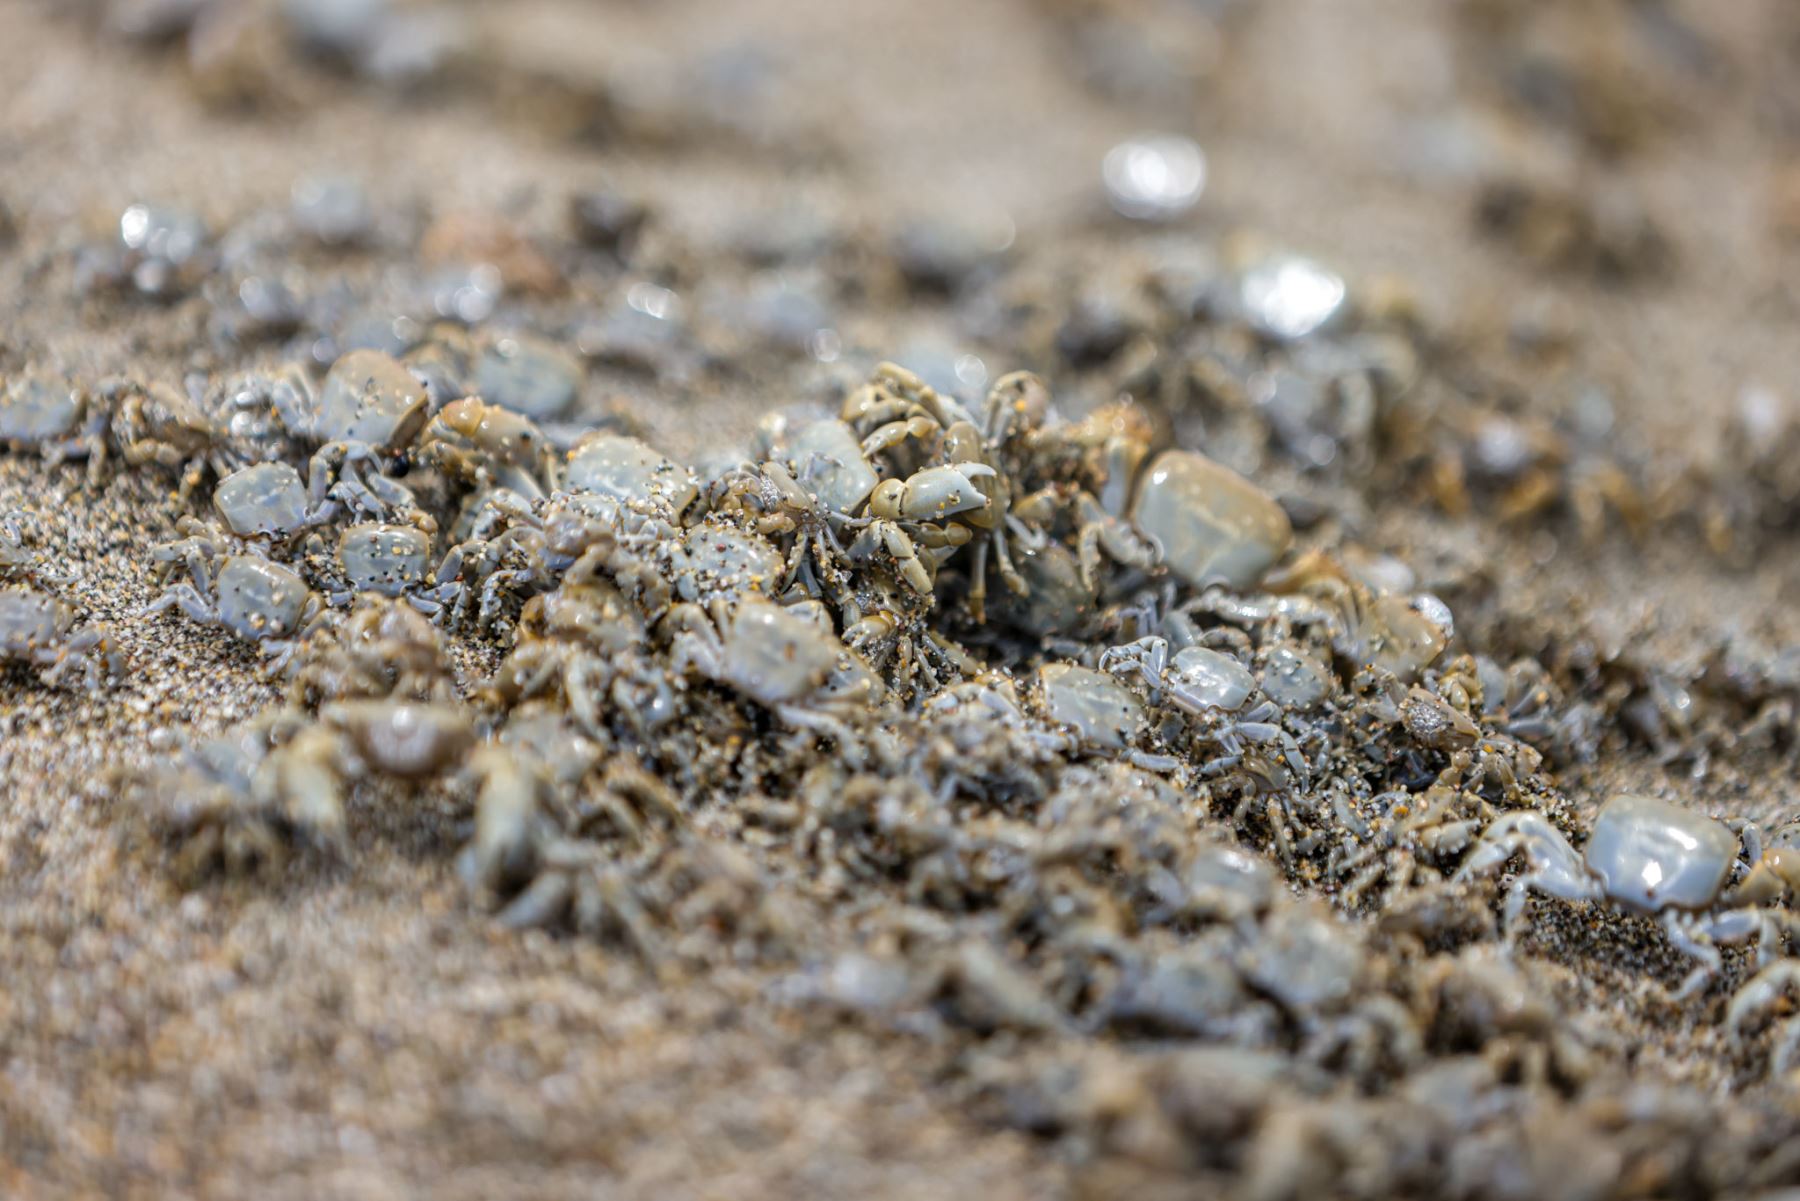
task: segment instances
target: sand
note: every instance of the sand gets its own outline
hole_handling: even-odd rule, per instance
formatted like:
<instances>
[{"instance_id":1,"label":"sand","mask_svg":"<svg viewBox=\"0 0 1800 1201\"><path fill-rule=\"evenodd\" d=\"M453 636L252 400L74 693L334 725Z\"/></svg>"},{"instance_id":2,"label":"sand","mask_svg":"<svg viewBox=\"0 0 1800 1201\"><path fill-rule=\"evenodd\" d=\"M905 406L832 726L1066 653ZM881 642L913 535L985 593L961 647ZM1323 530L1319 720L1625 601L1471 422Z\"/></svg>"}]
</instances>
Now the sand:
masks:
<instances>
[{"instance_id":1,"label":"sand","mask_svg":"<svg viewBox=\"0 0 1800 1201\"><path fill-rule=\"evenodd\" d=\"M297 108L247 116L203 107L173 53L123 44L57 4L0 3L0 193L18 234L0 253L0 372L43 361L92 379L123 371L166 378L219 366L195 307L96 303L74 287L73 248L103 238L125 204L146 197L201 212L216 228L285 200L296 180L328 171L361 179L385 213L502 209L528 230L557 228L568 189L602 184L652 196L658 220L695 237L803 207L874 225L915 214L1005 212L1021 246L1102 255L1118 231L1097 190L1105 147L1145 126L1192 131L1210 155L1209 191L1178 235L1208 241L1245 226L1322 257L1356 280L1402 279L1428 317L1530 413L1566 415L1589 385L1611 394L1619 445L1702 457L1722 436L1741 390L1796 379L1793 213L1779 206L1795 158L1793 21L1779 1L1681 6L1708 38L1701 69L1657 75L1633 102L1663 104L1640 145L1614 159L1497 100L1507 64L1447 6L1284 0L1234 8L1216 27L1220 53L1192 91L1120 101L1082 85L1057 21L1078 5L924 1L881 9L811 0L611 7L539 2L508 7L510 62L574 72L639 69L664 82L702 51L755 42L779 62L781 87L760 118L782 135L775 150L726 138L665 146L635 135L604 146L557 138L482 96L409 103L362 84L318 88ZM77 577L68 598L119 630L132 678L111 692L49 691L15 667L0 685L0 1193L36 1197L834 1197L1110 1195L1121 1180L1093 1149L1004 1127L958 1066L962 1042L800 1014L778 999L784 968L732 965L660 985L628 957L575 940L493 929L453 871L460 815L440 797L364 798L353 814L358 853L347 863L298 862L286 878L177 890L113 774L149 761L159 729L217 730L274 699L252 652L178 620L133 617L154 592L142 551L182 512L166 477L126 472L89 487L80 466L0 459L0 509L31 512ZM1481 579L1468 638L1525 613L1556 625L1653 617L1651 644L1673 662L1698 656L1736 629L1792 645L1800 564L1780 534L1744 568L1726 564L1681 530L1590 545L1502 528L1480 511L1455 520L1380 490L1352 523L1362 541L1412 562L1423 581ZM1560 1000L1616 1027L1646 1077L1727 1091L1718 1003L1670 1013L1643 991L1681 971L1656 939L1551 925L1534 949ZM1518 175L1628 195L1674 247L1662 273L1623 285L1545 266L1477 230L1474 199L1484 180ZM1791 757L1723 758L1698 782L1639 749L1569 771L1557 781L1584 813L1619 786L1675 791L1707 809L1773 819L1790 806ZM676 455L746 432L780 375L749 361L728 386L639 389L616 403ZM1504 330L1523 314L1548 314L1571 350L1549 364L1509 355ZM878 297L855 316L863 342L899 341L930 318ZM371 279L404 248L384 246L344 264L347 279ZM1763 1084L1757 1106L1792 1106L1790 1085Z\"/></svg>"}]
</instances>

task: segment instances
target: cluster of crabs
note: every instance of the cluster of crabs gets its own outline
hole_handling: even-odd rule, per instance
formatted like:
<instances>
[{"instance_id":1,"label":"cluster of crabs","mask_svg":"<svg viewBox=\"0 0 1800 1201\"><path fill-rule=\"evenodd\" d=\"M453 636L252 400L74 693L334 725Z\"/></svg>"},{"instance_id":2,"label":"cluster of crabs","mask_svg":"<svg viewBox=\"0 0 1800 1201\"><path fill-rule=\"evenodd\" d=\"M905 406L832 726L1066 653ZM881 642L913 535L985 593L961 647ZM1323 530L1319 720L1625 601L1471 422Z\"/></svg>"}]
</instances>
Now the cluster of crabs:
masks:
<instances>
[{"instance_id":1,"label":"cluster of crabs","mask_svg":"<svg viewBox=\"0 0 1800 1201\"><path fill-rule=\"evenodd\" d=\"M1800 966L1779 954L1795 923L1782 902L1800 882L1800 824L1770 836L1665 801L1625 795L1606 803L1578 852L1531 739L1553 727L1541 667L1449 653L1455 623L1437 597L1388 590L1381 574L1320 550L1298 551L1284 505L1232 468L1194 451L1155 447L1151 422L1129 401L1063 421L1036 375L1006 375L973 407L886 363L831 411L786 411L763 421L752 445L688 468L624 432L549 429L483 398L429 345L408 363L369 349L342 354L319 381L296 367L231 388L228 422L175 393L113 383L90 392L34 376L13 381L0 401L0 430L14 448L169 468L185 494L210 480L210 517L188 516L149 555L166 585L141 616L172 610L262 648L289 701L130 784L165 819L184 876L284 859L293 845L341 845L358 780L442 786L473 801L464 871L510 925L564 926L616 937L650 956L671 913L708 905L759 940L795 927L793 915L763 900L754 873L693 833L684 816L694 804L735 797L747 817L796 832L807 823L771 800L812 782L841 798L868 783L879 836L942 851L966 844L937 818L882 799L898 780L922 786L916 805L1024 812L1055 794L1052 767L1097 760L1155 776L1344 904L1429 915L1516 864L1503 915L1510 938L1531 892L1653 916L1697 965L1679 995L1696 993L1723 966L1719 946L1756 941L1762 970L1731 1001L1731 1028L1750 1031L1800 979ZM75 672L97 682L126 668L113 635L78 622L46 577L0 592L0 650L57 683ZM490 676L459 675L448 648L459 637L505 652ZM15 525L0 529L0 570L38 571ZM1780 1038L1778 1064L1800 1049L1799 1026Z\"/></svg>"}]
</instances>

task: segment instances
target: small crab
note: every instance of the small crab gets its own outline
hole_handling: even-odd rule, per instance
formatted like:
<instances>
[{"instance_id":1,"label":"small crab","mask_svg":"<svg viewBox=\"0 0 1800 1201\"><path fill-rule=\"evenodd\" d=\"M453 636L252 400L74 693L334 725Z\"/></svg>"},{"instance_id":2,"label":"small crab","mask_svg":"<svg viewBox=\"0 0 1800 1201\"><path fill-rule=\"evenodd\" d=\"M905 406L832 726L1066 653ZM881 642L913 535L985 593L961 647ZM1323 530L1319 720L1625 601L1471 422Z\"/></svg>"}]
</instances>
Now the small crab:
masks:
<instances>
[{"instance_id":1,"label":"small crab","mask_svg":"<svg viewBox=\"0 0 1800 1201\"><path fill-rule=\"evenodd\" d=\"M400 697L333 702L320 708L317 721L300 724L295 713L276 713L269 722L277 739L253 782L252 794L284 812L310 814L310 827L338 838L345 827L344 794L347 784L373 775L415 784L458 767L475 743L476 731L468 711L455 703L417 702Z\"/></svg>"},{"instance_id":2,"label":"small crab","mask_svg":"<svg viewBox=\"0 0 1800 1201\"><path fill-rule=\"evenodd\" d=\"M1239 592L1254 587L1293 542L1290 521L1278 503L1249 480L1197 453L1168 449L1151 462L1138 483L1130 512L1132 525L1159 548L1161 560L1174 575L1199 588L1218 581Z\"/></svg>"},{"instance_id":3,"label":"small crab","mask_svg":"<svg viewBox=\"0 0 1800 1201\"><path fill-rule=\"evenodd\" d=\"M810 421L784 434L777 449L779 458L790 470L796 483L826 511L846 514L855 512L880 480L879 474L866 458L855 432L842 420Z\"/></svg>"},{"instance_id":4,"label":"small crab","mask_svg":"<svg viewBox=\"0 0 1800 1201\"><path fill-rule=\"evenodd\" d=\"M597 738L604 733L610 716L643 733L662 726L677 713L677 701L666 673L643 653L648 647L643 622L612 585L597 581L570 583L527 601L521 614L514 647L488 684L487 695L509 710L531 698L560 691L575 722L584 733Z\"/></svg>"},{"instance_id":5,"label":"small crab","mask_svg":"<svg viewBox=\"0 0 1800 1201\"><path fill-rule=\"evenodd\" d=\"M291 847L302 842L340 850L346 834L345 792L348 783L375 774L412 783L430 778L460 765L475 741L475 730L466 710L457 705L382 698L326 704L315 723L292 709L271 710L217 738L188 749L172 763L130 778L130 792L177 844L173 869L189 885L219 869L228 873L285 864Z\"/></svg>"},{"instance_id":6,"label":"small crab","mask_svg":"<svg viewBox=\"0 0 1800 1201\"><path fill-rule=\"evenodd\" d=\"M435 615L457 595L457 585L440 581L432 563L433 541L430 532L413 525L382 523L362 523L346 527L340 534L336 550L337 563L343 574L345 588L326 594L333 605L342 606L361 593L374 593L385 598L402 598L426 615Z\"/></svg>"},{"instance_id":7,"label":"small crab","mask_svg":"<svg viewBox=\"0 0 1800 1201\"><path fill-rule=\"evenodd\" d=\"M183 539L153 547L152 557L164 571L176 563L186 568L191 580L173 585L140 612L147 616L175 606L197 623L221 627L243 639L258 644L273 658L272 668L282 669L297 645L296 641L320 614L323 603L299 575L287 567L253 554L223 553L219 542L205 532L190 532ZM188 532L197 528L192 523L183 523Z\"/></svg>"},{"instance_id":8,"label":"small crab","mask_svg":"<svg viewBox=\"0 0 1800 1201\"><path fill-rule=\"evenodd\" d=\"M0 391L0 445L15 452L35 450L48 462L54 464L72 457L86 457L90 481L96 478L106 459L109 413L105 406L95 403L85 391L65 381L55 381L40 375L24 375Z\"/></svg>"},{"instance_id":9,"label":"small crab","mask_svg":"<svg viewBox=\"0 0 1800 1201\"><path fill-rule=\"evenodd\" d=\"M510 600L546 590L556 582L546 557L546 539L542 521L532 507L516 494L503 490L489 494L471 536L449 548L436 569L424 598L439 607L433 615L442 625L466 622L478 600L476 618L479 628L486 630L500 620Z\"/></svg>"},{"instance_id":10,"label":"small crab","mask_svg":"<svg viewBox=\"0 0 1800 1201\"><path fill-rule=\"evenodd\" d=\"M32 549L34 543L41 544L44 540L42 533L34 530L35 537L28 537L28 525L37 525L23 509L0 514L0 577L15 577L28 583L58 586L72 582L78 573L55 566L58 558L48 549Z\"/></svg>"},{"instance_id":11,"label":"small crab","mask_svg":"<svg viewBox=\"0 0 1800 1201\"><path fill-rule=\"evenodd\" d=\"M840 416L862 439L862 452L870 457L895 447L908 440L933 441L961 422L973 431L972 417L958 402L937 392L912 372L888 361L877 365L869 381L851 392L845 399Z\"/></svg>"},{"instance_id":12,"label":"small crab","mask_svg":"<svg viewBox=\"0 0 1800 1201\"><path fill-rule=\"evenodd\" d=\"M936 568L973 537L968 524L992 526L991 498L977 485L977 480L995 476L995 468L980 462L925 468L904 480L884 479L870 494L866 517L857 520L862 531L849 549L851 559L865 563L880 550L887 554L906 583L923 596L933 593Z\"/></svg>"},{"instance_id":13,"label":"small crab","mask_svg":"<svg viewBox=\"0 0 1800 1201\"><path fill-rule=\"evenodd\" d=\"M1360 582L1336 559L1317 550L1298 557L1294 563L1268 579L1264 587L1277 599L1266 611L1286 624L1317 626L1326 632L1337 655L1357 672L1373 669L1409 684L1441 656L1454 636L1454 617L1448 606L1428 592L1409 595L1380 591ZM1201 599L1221 615L1242 604L1211 591Z\"/></svg>"},{"instance_id":14,"label":"small crab","mask_svg":"<svg viewBox=\"0 0 1800 1201\"><path fill-rule=\"evenodd\" d=\"M546 497L558 479L552 444L534 422L522 415L471 397L450 402L430 420L419 440L419 459L484 494L497 490L509 492L528 502Z\"/></svg>"},{"instance_id":15,"label":"small crab","mask_svg":"<svg viewBox=\"0 0 1800 1201\"><path fill-rule=\"evenodd\" d=\"M848 724L868 714L867 688L846 687L846 676L868 676L868 669L844 647L827 624L817 623L752 593L734 604L720 597L704 608L694 604L679 604L666 619L675 631L671 667L678 673L694 667L706 678L724 683L794 726L829 734L843 746L852 744Z\"/></svg>"},{"instance_id":16,"label":"small crab","mask_svg":"<svg viewBox=\"0 0 1800 1201\"><path fill-rule=\"evenodd\" d=\"M374 350L353 350L337 358L315 398L309 390L293 389L282 418L294 434L322 444L308 463L309 495L315 507L332 498L379 519L418 508L409 488L384 474L391 463L411 446L425 424L427 397L422 382L390 355Z\"/></svg>"},{"instance_id":17,"label":"small crab","mask_svg":"<svg viewBox=\"0 0 1800 1201\"><path fill-rule=\"evenodd\" d=\"M840 611L844 642L859 658L907 695L917 695L919 682L925 683L924 695L938 691L946 681L977 674L983 669L977 659L955 641L934 629L929 619L935 597L918 593L895 578L873 573L865 575Z\"/></svg>"},{"instance_id":18,"label":"small crab","mask_svg":"<svg viewBox=\"0 0 1800 1201\"><path fill-rule=\"evenodd\" d=\"M1259 687L1255 676L1232 656L1203 646L1186 646L1170 654L1168 640L1154 634L1101 653L1100 669L1135 680L1145 688L1152 704L1168 703L1182 714L1195 740L1214 743L1224 755L1207 763L1209 774L1237 768L1249 744L1272 744L1278 747L1285 763L1303 782L1311 773L1295 739L1280 725L1281 708L1269 699L1250 704Z\"/></svg>"},{"instance_id":19,"label":"small crab","mask_svg":"<svg viewBox=\"0 0 1800 1201\"><path fill-rule=\"evenodd\" d=\"M320 708L319 721L343 740L336 752L347 776L369 771L397 779L415 781L434 776L459 764L475 742L476 732L468 710L460 705L389 698L334 702Z\"/></svg>"},{"instance_id":20,"label":"small crab","mask_svg":"<svg viewBox=\"0 0 1800 1201\"><path fill-rule=\"evenodd\" d=\"M125 660L105 627L78 624L73 608L61 600L31 588L11 587L0 590L0 661L20 662L37 668L44 683L57 686L72 672L80 674L90 689L97 689L104 679L116 679L124 675Z\"/></svg>"},{"instance_id":21,"label":"small crab","mask_svg":"<svg viewBox=\"0 0 1800 1201\"><path fill-rule=\"evenodd\" d=\"M1116 562L1146 570L1161 562L1158 544L1134 527L1128 508L1148 450L1153 429L1139 407L1128 402L1102 406L1078 423L1030 423L1026 428L1024 465L1031 477L1048 482L1018 500L1014 513L1034 529L1046 530L1071 522L1084 585L1096 589L1102 552ZM1007 381L996 385L997 394ZM1141 490L1150 491L1147 480Z\"/></svg>"},{"instance_id":22,"label":"small crab","mask_svg":"<svg viewBox=\"0 0 1800 1201\"><path fill-rule=\"evenodd\" d=\"M1756 887L1733 891L1726 889L1739 855L1740 834L1729 825L1665 800L1622 793L1602 806L1584 850L1578 853L1541 812L1509 811L1485 831L1457 873L1458 880L1492 875L1521 853L1529 869L1512 884L1502 913L1507 930L1514 929L1530 893L1536 892L1566 900L1606 902L1632 913L1659 918L1672 943L1698 962L1675 995L1678 1000L1696 994L1722 965L1717 945L1769 938L1773 929L1763 906L1777 894L1767 886L1777 880L1791 888L1791 847L1763 855L1754 827L1742 826L1741 840L1752 861Z\"/></svg>"},{"instance_id":23,"label":"small crab","mask_svg":"<svg viewBox=\"0 0 1800 1201\"><path fill-rule=\"evenodd\" d=\"M299 705L311 706L336 700L399 698L440 701L455 697L455 678L441 634L413 604L364 593L349 612L328 611L308 634L300 652L290 662L290 695Z\"/></svg>"},{"instance_id":24,"label":"small crab","mask_svg":"<svg viewBox=\"0 0 1800 1201\"><path fill-rule=\"evenodd\" d=\"M1147 726L1143 703L1130 690L1106 673L1068 663L1054 663L1043 666L1037 674L1043 713L1056 728L1041 735L1040 743L1063 752L1097 751L1121 753L1137 765L1150 770L1171 771L1178 765L1171 757L1146 753L1133 746Z\"/></svg>"},{"instance_id":25,"label":"small crab","mask_svg":"<svg viewBox=\"0 0 1800 1201\"><path fill-rule=\"evenodd\" d=\"M1496 783L1508 798L1518 797L1522 780L1529 778L1541 764L1542 755L1528 745L1504 734L1485 734L1467 714L1436 693L1414 685L1401 705L1402 723L1410 735L1424 746L1450 754L1450 763L1443 778L1448 782L1467 783L1479 787L1489 782Z\"/></svg>"},{"instance_id":26,"label":"small crab","mask_svg":"<svg viewBox=\"0 0 1800 1201\"><path fill-rule=\"evenodd\" d=\"M622 502L654 499L666 501L672 514L679 516L699 495L692 473L639 439L604 431L587 436L569 455L565 483L568 490L590 492Z\"/></svg>"},{"instance_id":27,"label":"small crab","mask_svg":"<svg viewBox=\"0 0 1800 1201\"><path fill-rule=\"evenodd\" d=\"M243 538L264 537L283 542L305 529L331 520L337 513L337 502L328 500L316 504L309 501L306 488L295 468L284 462L265 462L242 468L224 477L214 489L212 504L231 532Z\"/></svg>"},{"instance_id":28,"label":"small crab","mask_svg":"<svg viewBox=\"0 0 1800 1201\"><path fill-rule=\"evenodd\" d=\"M815 597L828 588L836 592L844 586L843 562L847 553L840 542L836 531L849 522L848 512L834 507L843 492L855 491L855 485L823 493L809 492L780 462L770 461L759 467L744 467L735 472L712 509L721 514L743 513L759 535L790 539L780 591L797 583Z\"/></svg>"},{"instance_id":29,"label":"small crab","mask_svg":"<svg viewBox=\"0 0 1800 1201\"><path fill-rule=\"evenodd\" d=\"M209 470L221 478L243 463L243 458L233 452L214 423L198 405L181 391L161 383L144 385L125 380L111 380L97 390L113 403L112 434L128 467L153 464L179 473L179 497L184 500Z\"/></svg>"},{"instance_id":30,"label":"small crab","mask_svg":"<svg viewBox=\"0 0 1800 1201\"><path fill-rule=\"evenodd\" d=\"M184 750L171 761L122 774L123 794L148 816L153 828L170 846L170 871L182 887L195 887L210 876L279 871L299 844L333 847L343 838L344 814L333 782L309 777L305 747L297 748L292 758L273 754L281 714L265 714Z\"/></svg>"}]
</instances>

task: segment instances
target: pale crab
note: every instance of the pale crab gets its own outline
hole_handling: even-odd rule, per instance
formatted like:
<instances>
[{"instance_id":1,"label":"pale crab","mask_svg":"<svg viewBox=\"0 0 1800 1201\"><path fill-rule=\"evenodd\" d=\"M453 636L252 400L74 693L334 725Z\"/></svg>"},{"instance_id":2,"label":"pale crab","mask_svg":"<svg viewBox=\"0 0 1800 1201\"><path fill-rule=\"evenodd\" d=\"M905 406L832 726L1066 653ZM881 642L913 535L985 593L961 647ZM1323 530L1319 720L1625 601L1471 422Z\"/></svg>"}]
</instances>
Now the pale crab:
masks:
<instances>
[{"instance_id":1,"label":"pale crab","mask_svg":"<svg viewBox=\"0 0 1800 1201\"><path fill-rule=\"evenodd\" d=\"M1257 678L1241 662L1226 653L1203 646L1189 644L1171 653L1168 640L1152 634L1136 641L1105 650L1098 661L1100 669L1123 677L1143 687L1150 705L1169 704L1181 715L1185 729L1195 742L1217 746L1221 754L1208 760L1205 769L1208 774L1220 774L1240 767L1250 745L1271 745L1304 788L1312 772L1294 737L1281 725L1282 707L1267 698L1251 701L1260 693Z\"/></svg>"},{"instance_id":2,"label":"pale crab","mask_svg":"<svg viewBox=\"0 0 1800 1201\"><path fill-rule=\"evenodd\" d=\"M512 494L527 503L545 497L558 483L557 461L551 442L533 421L522 415L472 397L452 401L429 420L418 440L418 458L448 477L474 489L479 498L494 493Z\"/></svg>"},{"instance_id":3,"label":"pale crab","mask_svg":"<svg viewBox=\"0 0 1800 1201\"><path fill-rule=\"evenodd\" d=\"M227 873L281 866L293 845L307 843L334 850L342 847L347 831L345 792L352 782L375 775L414 784L458 767L475 743L476 731L467 710L458 705L383 699L325 704L313 722L290 710L273 710L186 751L173 762L131 777L128 788L177 845L176 875L190 885L220 869Z\"/></svg>"},{"instance_id":4,"label":"pale crab","mask_svg":"<svg viewBox=\"0 0 1800 1201\"><path fill-rule=\"evenodd\" d=\"M483 695L508 711L536 697L560 694L578 728L590 738L607 739L609 719L615 718L642 735L665 725L680 709L668 675L648 657L648 637L641 618L614 586L599 580L570 582L526 602L518 623L514 648L493 676Z\"/></svg>"},{"instance_id":5,"label":"pale crab","mask_svg":"<svg viewBox=\"0 0 1800 1201\"><path fill-rule=\"evenodd\" d=\"M185 517L177 526L185 537L152 548L152 558L162 574L176 566L185 567L190 580L174 584L139 612L145 617L175 606L196 623L224 628L240 638L258 645L271 659L271 670L281 670L295 651L299 639L324 610L321 598L290 568L253 553L239 553L214 530Z\"/></svg>"},{"instance_id":6,"label":"pale crab","mask_svg":"<svg viewBox=\"0 0 1800 1201\"><path fill-rule=\"evenodd\" d=\"M1765 963L1776 953L1779 932L1800 927L1792 915L1770 904L1800 884L1791 836L1765 853L1754 825L1711 818L1678 804L1649 796L1621 794L1603 804L1581 852L1539 811L1506 812L1483 832L1456 875L1464 880L1494 875L1517 855L1525 858L1526 870L1512 883L1502 912L1510 936L1532 892L1567 900L1606 903L1630 913L1658 918L1670 941L1697 962L1675 995L1679 1001L1700 992L1723 965L1718 946L1757 940ZM1741 847L1752 868L1740 887L1730 888Z\"/></svg>"},{"instance_id":7,"label":"pale crab","mask_svg":"<svg viewBox=\"0 0 1800 1201\"><path fill-rule=\"evenodd\" d=\"M332 498L356 511L382 520L419 508L411 490L386 474L419 435L427 420L427 393L421 381L391 356L376 350L353 350L337 358L316 395L307 387L296 386L281 393L279 413L293 435L321 444L308 463L309 495L314 506Z\"/></svg>"},{"instance_id":8,"label":"pale crab","mask_svg":"<svg viewBox=\"0 0 1800 1201\"><path fill-rule=\"evenodd\" d=\"M152 464L178 473L178 497L184 501L209 470L222 479L244 463L244 457L202 409L184 393L164 383L142 384L131 380L115 379L101 383L96 392L112 405L111 432L125 465L135 467Z\"/></svg>"},{"instance_id":9,"label":"pale crab","mask_svg":"<svg viewBox=\"0 0 1800 1201\"><path fill-rule=\"evenodd\" d=\"M721 596L704 607L689 602L676 606L666 620L673 634L671 668L678 673L691 669L773 712L791 726L830 735L848 754L857 744L851 727L871 714L870 701L881 687L864 663L841 643L825 617L815 621L752 593L733 602Z\"/></svg>"},{"instance_id":10,"label":"pale crab","mask_svg":"<svg viewBox=\"0 0 1800 1201\"><path fill-rule=\"evenodd\" d=\"M79 675L91 691L107 680L123 677L126 662L110 633L103 626L79 624L74 608L54 596L26 587L0 588L0 662L19 662L35 668L43 682L54 687L72 675Z\"/></svg>"},{"instance_id":11,"label":"pale crab","mask_svg":"<svg viewBox=\"0 0 1800 1201\"><path fill-rule=\"evenodd\" d=\"M72 458L86 458L90 483L96 480L105 462L108 449L109 412L106 406L95 401L85 390L65 380L54 380L42 374L25 374L0 387L0 445L15 452L36 451L50 465Z\"/></svg>"}]
</instances>

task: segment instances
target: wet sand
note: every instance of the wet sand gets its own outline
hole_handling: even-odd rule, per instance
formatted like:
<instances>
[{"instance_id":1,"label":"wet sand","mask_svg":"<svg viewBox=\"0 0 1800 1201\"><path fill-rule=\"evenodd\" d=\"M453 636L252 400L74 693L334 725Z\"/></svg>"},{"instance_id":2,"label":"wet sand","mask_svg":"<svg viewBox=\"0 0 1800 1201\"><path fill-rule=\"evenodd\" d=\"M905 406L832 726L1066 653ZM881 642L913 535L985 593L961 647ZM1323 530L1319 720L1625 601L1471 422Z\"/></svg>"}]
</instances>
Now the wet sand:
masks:
<instances>
[{"instance_id":1,"label":"wet sand","mask_svg":"<svg viewBox=\"0 0 1800 1201\"><path fill-rule=\"evenodd\" d=\"M97 302L74 287L74 252L144 197L200 212L215 230L286 200L296 180L328 171L361 179L383 213L500 209L532 233L561 231L567 192L599 183L650 196L657 222L690 237L701 260L727 229L808 208L862 232L914 214L1006 214L1022 253L1103 256L1122 233L1097 188L1105 147L1145 127L1191 132L1209 154L1209 189L1175 233L1207 243L1246 226L1333 263L1355 282L1402 279L1436 329L1528 414L1566 416L1592 386L1612 397L1618 444L1696 460L1721 439L1740 391L1800 379L1793 329L1795 239L1777 202L1796 156L1791 19L1777 2L1685 7L1708 47L1689 75L1627 40L1624 63L1653 72L1625 106L1653 110L1639 146L1603 155L1564 125L1505 102L1507 39L1410 4L1287 0L1233 9L1214 26L1217 61L1167 97L1113 99L1082 83L1058 23L1082 5L914 3L884 13L824 4L518 5L505 51L520 69L673 71L705 50L753 43L775 58L780 85L757 112L777 150L724 137L573 143L480 98L408 101L364 85L323 86L282 115L213 112L197 101L175 53L124 44L56 5L0 3L0 196L19 232L0 254L0 372L45 361L88 378L217 370L200 307ZM0 458L0 509L34 513L77 578L67 598L119 632L132 676L111 692L46 690L15 666L0 685L0 1190L9 1196L542 1197L1104 1196L1165 1179L1112 1146L1009 1129L968 1064L1055 1054L1004 1031L980 1043L825 1017L781 1003L787 968L730 963L659 984L627 956L574 939L498 931L468 898L453 863L466 815L441 794L359 796L350 862L296 861L284 878L178 890L113 774L150 761L159 728L212 733L275 699L251 651L182 621L133 616L156 593L142 549L169 536L181 508L166 477L124 471L90 487L81 467ZM1376 487L1350 524L1359 540L1412 563L1421 581L1482 579L1463 632L1472 645L1517 614L1564 628L1652 616L1648 642L1673 663L1702 656L1732 630L1794 645L1800 564L1780 534L1738 567L1676 529L1598 543L1504 526L1480 511L1453 518ZM1536 905L1544 921L1526 949L1547 994L1609 1033L1632 1071L1713 1098L1724 1113L1792 1110L1791 1082L1746 1082L1718 1026L1725 993L1680 1009L1663 1001L1684 968L1647 927ZM1543 265L1477 229L1476 197L1485 180L1531 176L1630 197L1672 244L1668 267L1624 284ZM1639 747L1558 775L1580 816L1623 787L1681 795L1710 812L1786 817L1792 750L1718 758L1701 781ZM742 435L794 376L747 355L736 372L698 388L634 384L608 401L677 456ZM939 317L876 291L845 321L861 344L899 344ZM1511 353L1506 326L1545 313L1569 351L1544 362ZM346 280L370 281L407 251L386 244L341 262Z\"/></svg>"}]
</instances>

